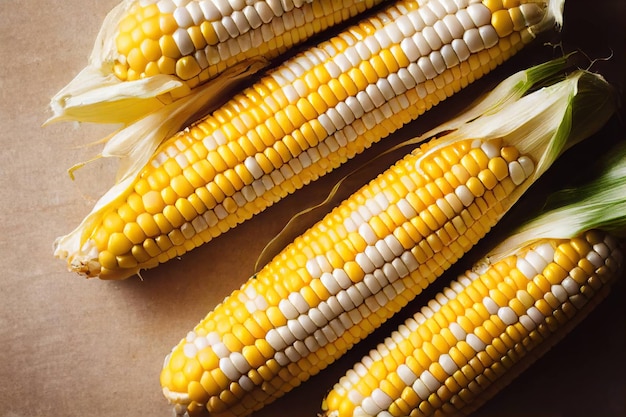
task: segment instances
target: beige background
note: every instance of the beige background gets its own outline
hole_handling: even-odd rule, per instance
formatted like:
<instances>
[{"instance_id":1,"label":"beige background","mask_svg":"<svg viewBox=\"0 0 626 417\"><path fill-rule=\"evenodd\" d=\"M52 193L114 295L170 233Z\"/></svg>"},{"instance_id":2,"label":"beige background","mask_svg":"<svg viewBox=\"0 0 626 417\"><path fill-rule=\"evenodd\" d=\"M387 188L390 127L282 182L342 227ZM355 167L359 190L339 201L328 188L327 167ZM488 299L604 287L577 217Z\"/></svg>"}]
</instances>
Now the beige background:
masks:
<instances>
[{"instance_id":1,"label":"beige background","mask_svg":"<svg viewBox=\"0 0 626 417\"><path fill-rule=\"evenodd\" d=\"M163 357L210 309L251 274L257 256L265 244L294 213L320 198L347 170L343 168L236 229L180 259L143 274L143 281L135 277L119 283L82 279L67 272L63 263L52 258L52 241L75 226L111 180L112 164L97 162L79 172L77 181L71 182L65 169L96 154L100 147L85 147L111 130L106 126L59 124L41 129L40 124L48 117L47 100L76 74L84 65L102 19L117 0L16 1L0 0L0 321L0 417L53 416L170 416L170 409L161 395L158 379ZM623 279L606 301L557 347L486 406L476 416L626 416L625 311L625 287ZM612 49L616 56L593 67L623 89L625 12L622 0L580 1L568 0L564 34L566 49L580 48L593 57L607 57ZM261 416L315 416L322 396L341 373L392 328L387 326L334 366L256 415ZM353 167L405 137L415 135L449 115L509 73L551 56L552 50L538 43L497 71L355 161ZM576 172L576 164L598 155L591 145L569 154L539 186L549 187ZM600 145L626 139L623 114L592 139ZM424 300L419 300L402 313L404 318ZM533 191L525 200L532 203Z\"/></svg>"}]
</instances>

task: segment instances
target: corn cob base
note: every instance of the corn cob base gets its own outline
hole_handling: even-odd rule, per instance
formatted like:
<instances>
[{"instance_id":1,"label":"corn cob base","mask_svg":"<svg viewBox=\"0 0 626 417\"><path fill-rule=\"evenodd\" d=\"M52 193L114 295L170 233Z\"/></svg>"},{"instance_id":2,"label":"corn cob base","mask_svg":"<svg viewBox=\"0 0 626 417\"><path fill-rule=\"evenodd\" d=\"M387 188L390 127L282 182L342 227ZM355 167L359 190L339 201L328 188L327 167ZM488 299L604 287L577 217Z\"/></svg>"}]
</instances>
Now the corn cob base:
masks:
<instances>
[{"instance_id":1,"label":"corn cob base","mask_svg":"<svg viewBox=\"0 0 626 417\"><path fill-rule=\"evenodd\" d=\"M545 352L591 311L607 292L611 283L623 269L623 250L615 239L601 232L592 231L570 241L554 241L542 243L522 254L510 257L493 265L483 273L469 272L457 280L402 326L342 378L325 400L326 415L330 417L363 416L448 416L467 415L496 393Z\"/></svg>"}]
</instances>

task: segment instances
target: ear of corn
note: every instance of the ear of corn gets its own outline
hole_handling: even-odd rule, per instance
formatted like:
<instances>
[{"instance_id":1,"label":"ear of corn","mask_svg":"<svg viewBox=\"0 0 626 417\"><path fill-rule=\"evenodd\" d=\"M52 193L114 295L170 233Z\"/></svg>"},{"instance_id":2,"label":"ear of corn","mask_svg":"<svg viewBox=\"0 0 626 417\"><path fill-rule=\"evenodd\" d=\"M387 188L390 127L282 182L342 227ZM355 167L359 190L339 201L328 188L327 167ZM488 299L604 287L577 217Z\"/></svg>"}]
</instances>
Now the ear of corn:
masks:
<instances>
[{"instance_id":1,"label":"ear of corn","mask_svg":"<svg viewBox=\"0 0 626 417\"><path fill-rule=\"evenodd\" d=\"M624 248L615 237L597 228L626 233L626 147L622 144L613 150L619 156L608 162L609 172L584 186L562 192L557 206L526 224L488 255L489 263L480 263L453 282L345 374L328 395L323 405L327 417L384 416L468 415L524 370L586 316L608 291L612 282L623 273Z\"/></svg>"},{"instance_id":2,"label":"ear of corn","mask_svg":"<svg viewBox=\"0 0 626 417\"><path fill-rule=\"evenodd\" d=\"M250 59L273 59L314 35L370 9L383 0L352 0L337 2L326 0L273 0L249 2L233 0L187 0L183 1L163 0L123 0L106 17L96 41L87 67L52 99L53 120L73 120L106 123L128 123L172 101L189 94L198 86L216 77L227 69Z\"/></svg>"},{"instance_id":3,"label":"ear of corn","mask_svg":"<svg viewBox=\"0 0 626 417\"><path fill-rule=\"evenodd\" d=\"M580 76L592 76L581 72L558 84L532 93L486 116L489 125L498 120L503 123L528 106L536 110L531 118L517 118L517 127L497 131L502 136L491 136L481 117L471 122L479 127L466 130L470 135L461 139L454 132L428 142L404 158L338 206L322 220L289 245L257 274L214 309L177 345L166 359L161 376L163 391L178 413L192 415L204 409L217 415L244 416L283 394L326 367L398 311L472 247L498 220L551 163L540 167L536 164L558 144L561 150L547 158L552 161L568 146L568 110ZM562 117L561 122L546 123L547 119L559 119L554 113ZM606 84L602 94L610 93Z\"/></svg>"},{"instance_id":4,"label":"ear of corn","mask_svg":"<svg viewBox=\"0 0 626 417\"><path fill-rule=\"evenodd\" d=\"M55 255L67 259L71 269L89 276L105 278L124 278L180 255L232 228L290 193L331 170L483 75L512 55L533 38L536 32L559 21L560 1L519 3L466 0L458 2L432 0L420 6L418 1L399 1L329 40L298 55L272 71L197 124L166 141L141 171L118 184L98 202L95 208L75 231L57 241Z\"/></svg>"}]
</instances>

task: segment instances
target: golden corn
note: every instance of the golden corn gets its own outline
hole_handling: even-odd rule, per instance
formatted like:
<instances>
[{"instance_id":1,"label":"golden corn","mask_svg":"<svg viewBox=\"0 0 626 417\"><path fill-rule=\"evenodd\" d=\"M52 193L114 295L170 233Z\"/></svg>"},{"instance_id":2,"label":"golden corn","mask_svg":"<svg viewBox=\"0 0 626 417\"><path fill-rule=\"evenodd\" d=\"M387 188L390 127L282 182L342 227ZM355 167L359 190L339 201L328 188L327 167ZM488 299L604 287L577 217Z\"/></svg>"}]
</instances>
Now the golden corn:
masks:
<instances>
[{"instance_id":1,"label":"golden corn","mask_svg":"<svg viewBox=\"0 0 626 417\"><path fill-rule=\"evenodd\" d=\"M430 301L421 311L408 320L343 376L323 402L327 417L370 416L386 416L467 415L508 383L542 354L588 313L607 292L610 284L622 271L624 256L617 240L603 232L591 231L572 239L544 239L478 272L468 271Z\"/></svg>"},{"instance_id":2,"label":"golden corn","mask_svg":"<svg viewBox=\"0 0 626 417\"><path fill-rule=\"evenodd\" d=\"M456 3L443 0L433 0L421 6L417 1L399 1L316 47L307 50L272 71L197 124L166 141L149 163L124 191L102 204L73 232L57 241L55 252L58 257L67 258L70 269L85 275L111 279L124 278L178 256L234 227L290 193L331 170L494 68L532 39L537 31L553 26L553 18L544 1L523 3L469 0ZM491 187L499 173L481 178ZM500 27L506 16L496 10L507 13L512 22ZM475 181L466 186L481 191ZM520 166L516 165L514 176L520 175Z\"/></svg>"},{"instance_id":3,"label":"golden corn","mask_svg":"<svg viewBox=\"0 0 626 417\"><path fill-rule=\"evenodd\" d=\"M468 139L442 145L438 140L431 141L404 158L338 206L321 221L298 238L246 283L222 302L176 346L165 362L161 377L163 392L179 414L193 415L205 409L217 415L240 416L247 415L287 392L327 366L398 311L472 247L497 221L532 181L524 181L535 172L532 159L498 139L485 141ZM497 168L492 174L497 180L488 186L477 178L491 166ZM517 178L513 168L517 163L527 168Z\"/></svg>"}]
</instances>

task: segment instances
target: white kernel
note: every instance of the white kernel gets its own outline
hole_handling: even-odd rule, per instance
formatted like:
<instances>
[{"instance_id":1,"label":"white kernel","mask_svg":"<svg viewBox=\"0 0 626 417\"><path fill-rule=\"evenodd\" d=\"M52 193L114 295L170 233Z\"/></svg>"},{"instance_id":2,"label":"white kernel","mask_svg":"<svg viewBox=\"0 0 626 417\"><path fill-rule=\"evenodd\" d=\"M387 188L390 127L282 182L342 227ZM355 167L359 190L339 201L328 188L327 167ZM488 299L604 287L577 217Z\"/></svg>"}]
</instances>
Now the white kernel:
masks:
<instances>
[{"instance_id":1,"label":"white kernel","mask_svg":"<svg viewBox=\"0 0 626 417\"><path fill-rule=\"evenodd\" d=\"M496 45L499 41L499 37L496 31L492 25L486 25L479 27L479 33L485 48L490 48Z\"/></svg>"},{"instance_id":2,"label":"white kernel","mask_svg":"<svg viewBox=\"0 0 626 417\"><path fill-rule=\"evenodd\" d=\"M370 397L365 397L367 398L364 398L360 406L365 414L365 415L370 416L375 416L379 414L382 410L382 408L377 405L374 400Z\"/></svg>"},{"instance_id":3,"label":"white kernel","mask_svg":"<svg viewBox=\"0 0 626 417\"><path fill-rule=\"evenodd\" d=\"M449 325L449 329L454 336L458 341L462 341L465 340L467 334L459 324L455 322L454 322Z\"/></svg>"},{"instance_id":4,"label":"white kernel","mask_svg":"<svg viewBox=\"0 0 626 417\"><path fill-rule=\"evenodd\" d=\"M419 264L413 255L410 251L406 251L401 254L400 258L397 258L392 261L393 266L401 277L407 276L411 272L418 268Z\"/></svg>"},{"instance_id":5,"label":"white kernel","mask_svg":"<svg viewBox=\"0 0 626 417\"><path fill-rule=\"evenodd\" d=\"M307 314L303 314L298 317L297 319L299 323L307 334L312 334L317 328L316 324L314 323L310 317L307 311Z\"/></svg>"},{"instance_id":6,"label":"white kernel","mask_svg":"<svg viewBox=\"0 0 626 417\"><path fill-rule=\"evenodd\" d=\"M375 244L375 243L378 239L375 232L369 224L369 223L364 222L360 224L358 228L358 232L369 245Z\"/></svg>"},{"instance_id":7,"label":"white kernel","mask_svg":"<svg viewBox=\"0 0 626 417\"><path fill-rule=\"evenodd\" d=\"M453 67L459 64L459 59L451 45L447 44L442 47L440 51L441 56L445 64L448 69Z\"/></svg>"},{"instance_id":8,"label":"white kernel","mask_svg":"<svg viewBox=\"0 0 626 417\"><path fill-rule=\"evenodd\" d=\"M524 315L519 318L519 320L520 324L529 332L535 329L536 328L536 324L528 315Z\"/></svg>"},{"instance_id":9,"label":"white kernel","mask_svg":"<svg viewBox=\"0 0 626 417\"><path fill-rule=\"evenodd\" d=\"M462 26L463 28L463 32L472 28L476 27L472 19L467 10L468 9L460 9L455 15L457 19Z\"/></svg>"},{"instance_id":10,"label":"white kernel","mask_svg":"<svg viewBox=\"0 0 626 417\"><path fill-rule=\"evenodd\" d=\"M232 16L224 16L221 21L221 23L226 30L228 34L231 38L235 38L240 35L240 33L237 26L235 22L231 17Z\"/></svg>"},{"instance_id":11,"label":"white kernel","mask_svg":"<svg viewBox=\"0 0 626 417\"><path fill-rule=\"evenodd\" d=\"M304 340L308 335L298 320L294 319L292 319L287 321L287 327L296 340Z\"/></svg>"},{"instance_id":12,"label":"white kernel","mask_svg":"<svg viewBox=\"0 0 626 417\"><path fill-rule=\"evenodd\" d=\"M520 164L526 175L528 178L534 171L535 173L535 164L532 159L526 156L522 155L517 160Z\"/></svg>"},{"instance_id":13,"label":"white kernel","mask_svg":"<svg viewBox=\"0 0 626 417\"><path fill-rule=\"evenodd\" d=\"M476 53L484 49L483 41L477 28L473 28L466 31L463 36L463 40L468 50L472 53Z\"/></svg>"},{"instance_id":14,"label":"white kernel","mask_svg":"<svg viewBox=\"0 0 626 417\"><path fill-rule=\"evenodd\" d=\"M229 357L230 360L239 373L244 374L248 372L251 368L250 364L247 361L243 355L239 352L232 352Z\"/></svg>"},{"instance_id":15,"label":"white kernel","mask_svg":"<svg viewBox=\"0 0 626 417\"><path fill-rule=\"evenodd\" d=\"M377 388L372 392L371 396L372 400L383 410L387 409L391 404L394 400L387 394L379 388Z\"/></svg>"},{"instance_id":16,"label":"white kernel","mask_svg":"<svg viewBox=\"0 0 626 417\"><path fill-rule=\"evenodd\" d=\"M311 336L307 337L304 341L305 345L309 351L310 352L315 352L321 347L320 345L320 341L317 340L315 336ZM315 334L316 334L320 331L318 330L317 329Z\"/></svg>"},{"instance_id":17,"label":"white kernel","mask_svg":"<svg viewBox=\"0 0 626 417\"><path fill-rule=\"evenodd\" d=\"M419 8L417 9L412 11L406 15L411 23L415 31L420 32L426 25L419 12Z\"/></svg>"},{"instance_id":18,"label":"white kernel","mask_svg":"<svg viewBox=\"0 0 626 417\"><path fill-rule=\"evenodd\" d=\"M405 364L400 364L397 369L397 373L400 378L407 386L411 386L415 381L417 377L413 371Z\"/></svg>"},{"instance_id":19,"label":"white kernel","mask_svg":"<svg viewBox=\"0 0 626 417\"><path fill-rule=\"evenodd\" d=\"M538 271L534 268L532 264L531 264L523 258L522 257L518 257L516 261L516 266L519 270L527 279L532 280L538 273Z\"/></svg>"},{"instance_id":20,"label":"white kernel","mask_svg":"<svg viewBox=\"0 0 626 417\"><path fill-rule=\"evenodd\" d=\"M440 51L433 51L429 56L430 61L433 67L438 74L442 74L447 68L446 63ZM435 79L439 79L439 76L438 78Z\"/></svg>"},{"instance_id":21,"label":"white kernel","mask_svg":"<svg viewBox=\"0 0 626 417\"><path fill-rule=\"evenodd\" d=\"M198 350L194 343L186 343L183 347L183 352L187 358L193 358L197 355Z\"/></svg>"},{"instance_id":22,"label":"white kernel","mask_svg":"<svg viewBox=\"0 0 626 417\"><path fill-rule=\"evenodd\" d=\"M383 266L382 271L384 275L389 282L394 282L401 277L398 270L393 266L393 264L388 263Z\"/></svg>"},{"instance_id":23,"label":"white kernel","mask_svg":"<svg viewBox=\"0 0 626 417\"><path fill-rule=\"evenodd\" d=\"M449 44L453 39L453 37L443 20L440 20L435 23L433 27L442 43L443 44Z\"/></svg>"},{"instance_id":24,"label":"white kernel","mask_svg":"<svg viewBox=\"0 0 626 417\"><path fill-rule=\"evenodd\" d=\"M302 295L298 292L293 292L289 294L288 299L300 314L304 314L308 311L310 307Z\"/></svg>"},{"instance_id":25,"label":"white kernel","mask_svg":"<svg viewBox=\"0 0 626 417\"><path fill-rule=\"evenodd\" d=\"M545 317L534 305L527 310L527 314L536 324L540 324L544 321Z\"/></svg>"},{"instance_id":26,"label":"white kernel","mask_svg":"<svg viewBox=\"0 0 626 417\"><path fill-rule=\"evenodd\" d=\"M402 34L404 39L412 35L415 31L415 30L408 15L400 15L395 21L396 25L398 29Z\"/></svg>"},{"instance_id":27,"label":"white kernel","mask_svg":"<svg viewBox=\"0 0 626 417\"><path fill-rule=\"evenodd\" d=\"M510 325L516 322L517 322L517 316L514 311L510 307L506 306L505 307L501 307L498 311L498 316L506 325Z\"/></svg>"},{"instance_id":28,"label":"white kernel","mask_svg":"<svg viewBox=\"0 0 626 417\"><path fill-rule=\"evenodd\" d=\"M466 336L466 341L471 348L476 352L480 352L485 349L486 346L484 342L478 338L475 334L471 333Z\"/></svg>"},{"instance_id":29,"label":"white kernel","mask_svg":"<svg viewBox=\"0 0 626 417\"><path fill-rule=\"evenodd\" d=\"M369 273L373 272L376 268L375 266L368 256L364 253L358 253L355 258L355 261L365 273Z\"/></svg>"},{"instance_id":30,"label":"white kernel","mask_svg":"<svg viewBox=\"0 0 626 417\"><path fill-rule=\"evenodd\" d=\"M455 190L455 194L459 199L464 206L467 207L474 201L474 196L473 194L466 185L463 184L458 186Z\"/></svg>"},{"instance_id":31,"label":"white kernel","mask_svg":"<svg viewBox=\"0 0 626 417\"><path fill-rule=\"evenodd\" d=\"M382 288L382 287L375 275L371 274L367 274L364 278L363 282L372 294L375 294L379 292Z\"/></svg>"},{"instance_id":32,"label":"white kernel","mask_svg":"<svg viewBox=\"0 0 626 417\"><path fill-rule=\"evenodd\" d=\"M427 400L431 393L424 383L421 379L416 379L412 386L413 389L420 399L424 401Z\"/></svg>"},{"instance_id":33,"label":"white kernel","mask_svg":"<svg viewBox=\"0 0 626 417\"><path fill-rule=\"evenodd\" d=\"M532 265L536 272L540 273L544 270L548 263L540 254L533 250L528 252L525 256L525 260Z\"/></svg>"},{"instance_id":34,"label":"white kernel","mask_svg":"<svg viewBox=\"0 0 626 417\"><path fill-rule=\"evenodd\" d=\"M438 75L429 57L421 57L417 62L417 64L427 80L429 80L433 79Z\"/></svg>"},{"instance_id":35,"label":"white kernel","mask_svg":"<svg viewBox=\"0 0 626 417\"><path fill-rule=\"evenodd\" d=\"M579 285L571 276L567 276L561 283L561 284L566 291L570 296L574 295L578 293L580 289Z\"/></svg>"},{"instance_id":36,"label":"white kernel","mask_svg":"<svg viewBox=\"0 0 626 417\"><path fill-rule=\"evenodd\" d=\"M481 3L475 3L468 6L466 10L473 22L476 27L478 27L489 24L491 21L491 12L488 7Z\"/></svg>"},{"instance_id":37,"label":"white kernel","mask_svg":"<svg viewBox=\"0 0 626 417\"><path fill-rule=\"evenodd\" d=\"M425 24L427 26L423 29L426 29L426 27L432 27L432 26L438 19L436 15L429 8L425 7L419 7L417 10L421 18Z\"/></svg>"},{"instance_id":38,"label":"white kernel","mask_svg":"<svg viewBox=\"0 0 626 417\"><path fill-rule=\"evenodd\" d=\"M438 361L444 370L448 375L453 375L455 371L459 369L458 365L454 362L449 354L445 353L446 354L442 354L439 358Z\"/></svg>"},{"instance_id":39,"label":"white kernel","mask_svg":"<svg viewBox=\"0 0 626 417\"><path fill-rule=\"evenodd\" d=\"M294 334L292 333L291 332L289 328L285 326L281 326L276 329L281 337L285 342L288 346L293 344L294 343L296 339Z\"/></svg>"},{"instance_id":40,"label":"white kernel","mask_svg":"<svg viewBox=\"0 0 626 417\"><path fill-rule=\"evenodd\" d=\"M346 270L340 269L335 269L332 274L336 281L342 289L346 289L352 285L352 281L351 280L345 271Z\"/></svg>"},{"instance_id":41,"label":"white kernel","mask_svg":"<svg viewBox=\"0 0 626 417\"><path fill-rule=\"evenodd\" d=\"M428 7L434 14L437 18L437 19L441 19L447 14L445 9L439 0L428 1L424 6L421 7Z\"/></svg>"},{"instance_id":42,"label":"white kernel","mask_svg":"<svg viewBox=\"0 0 626 417\"><path fill-rule=\"evenodd\" d=\"M381 254L375 246L368 246L365 250L365 254L374 265L376 268L380 268L385 262L385 260Z\"/></svg>"},{"instance_id":43,"label":"white kernel","mask_svg":"<svg viewBox=\"0 0 626 417\"><path fill-rule=\"evenodd\" d=\"M561 285L552 285L550 290L555 297L562 303L565 302L568 298L568 294L564 287Z\"/></svg>"},{"instance_id":44,"label":"white kernel","mask_svg":"<svg viewBox=\"0 0 626 417\"><path fill-rule=\"evenodd\" d=\"M455 14L449 14L443 18L443 22L446 26L452 38L453 39L457 39L462 38L464 31L463 27ZM447 43L451 42L451 39L449 42L445 42Z\"/></svg>"},{"instance_id":45,"label":"white kernel","mask_svg":"<svg viewBox=\"0 0 626 417\"><path fill-rule=\"evenodd\" d=\"M295 318L299 315L298 310L294 307L290 301L286 299L282 299L279 303L278 306L279 309L287 319L290 319Z\"/></svg>"},{"instance_id":46,"label":"white kernel","mask_svg":"<svg viewBox=\"0 0 626 417\"><path fill-rule=\"evenodd\" d=\"M321 327L327 324L328 320L316 306L315 308L313 308L308 312L308 316L311 320L317 327Z\"/></svg>"},{"instance_id":47,"label":"white kernel","mask_svg":"<svg viewBox=\"0 0 626 417\"><path fill-rule=\"evenodd\" d=\"M490 297L487 296L483 298L482 303L489 313L489 314L493 314L492 315L497 313L499 309L499 307L495 301Z\"/></svg>"},{"instance_id":48,"label":"white kernel","mask_svg":"<svg viewBox=\"0 0 626 417\"><path fill-rule=\"evenodd\" d=\"M241 374L236 368L230 359L231 358L221 358L219 361L219 369L223 372L225 376L231 380L238 380Z\"/></svg>"},{"instance_id":49,"label":"white kernel","mask_svg":"<svg viewBox=\"0 0 626 417\"><path fill-rule=\"evenodd\" d=\"M519 185L525 181L526 177L523 169L521 165L518 161L513 161L508 164L508 170L512 181L515 185Z\"/></svg>"},{"instance_id":50,"label":"white kernel","mask_svg":"<svg viewBox=\"0 0 626 417\"><path fill-rule=\"evenodd\" d=\"M276 361L280 366L285 367L289 365L290 361L285 352L281 351L275 353L274 358Z\"/></svg>"},{"instance_id":51,"label":"white kernel","mask_svg":"<svg viewBox=\"0 0 626 417\"><path fill-rule=\"evenodd\" d=\"M598 268L603 265L604 265L604 258L594 251L590 251L587 255L586 258L588 261L592 263L592 265Z\"/></svg>"},{"instance_id":52,"label":"white kernel","mask_svg":"<svg viewBox=\"0 0 626 417\"><path fill-rule=\"evenodd\" d=\"M395 257L394 253L392 251L384 240L380 240L376 242L375 247L378 253L382 258L385 262L389 262L393 260Z\"/></svg>"},{"instance_id":53,"label":"white kernel","mask_svg":"<svg viewBox=\"0 0 626 417\"><path fill-rule=\"evenodd\" d=\"M467 60L471 54L471 53L465 41L461 39L454 39L451 44L452 48L454 51L459 60L459 61L463 62Z\"/></svg>"},{"instance_id":54,"label":"white kernel","mask_svg":"<svg viewBox=\"0 0 626 417\"><path fill-rule=\"evenodd\" d=\"M420 379L428 389L431 393L437 391L441 385L441 382L440 382L434 377L430 371L426 370L420 375Z\"/></svg>"}]
</instances>

